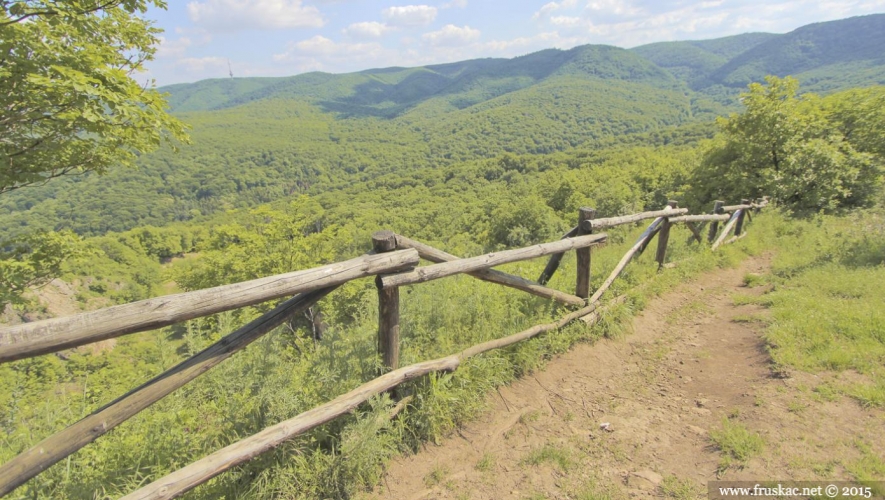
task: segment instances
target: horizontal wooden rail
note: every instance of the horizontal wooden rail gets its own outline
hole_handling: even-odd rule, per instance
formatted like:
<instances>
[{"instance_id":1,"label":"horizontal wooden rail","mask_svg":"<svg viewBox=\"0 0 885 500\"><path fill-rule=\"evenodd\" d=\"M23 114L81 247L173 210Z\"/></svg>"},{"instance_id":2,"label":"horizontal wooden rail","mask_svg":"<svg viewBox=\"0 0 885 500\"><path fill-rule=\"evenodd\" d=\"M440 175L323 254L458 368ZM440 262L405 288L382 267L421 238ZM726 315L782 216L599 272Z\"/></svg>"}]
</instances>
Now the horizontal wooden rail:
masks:
<instances>
[{"instance_id":1,"label":"horizontal wooden rail","mask_svg":"<svg viewBox=\"0 0 885 500\"><path fill-rule=\"evenodd\" d=\"M419 363L395 370L376 378L329 402L265 429L260 432L228 446L145 486L120 500L163 500L175 498L199 485L228 470L276 447L286 441L350 412L374 396L390 390L407 381L435 372L453 372L468 358L493 350L509 346L555 329L561 328L572 321L591 314L597 310L598 304L592 304L567 315L553 323L538 325L513 335L472 346L458 354Z\"/></svg>"},{"instance_id":2,"label":"horizontal wooden rail","mask_svg":"<svg viewBox=\"0 0 885 500\"><path fill-rule=\"evenodd\" d=\"M538 296L554 300L568 305L581 306L585 305L585 299L546 287L521 277L490 269L484 269L476 272L466 273L475 278L513 288ZM421 258L437 263L456 261L460 258L425 244L397 234L396 239L397 248L411 248L417 250Z\"/></svg>"},{"instance_id":3,"label":"horizontal wooden rail","mask_svg":"<svg viewBox=\"0 0 885 500\"><path fill-rule=\"evenodd\" d=\"M598 230L649 219L654 219L660 217L672 217L687 214L688 208L668 208L661 210L641 213L623 216L606 218L601 218L584 221L581 226L586 230Z\"/></svg>"},{"instance_id":4,"label":"horizontal wooden rail","mask_svg":"<svg viewBox=\"0 0 885 500\"><path fill-rule=\"evenodd\" d=\"M5 495L42 471L83 447L152 404L196 378L267 333L313 305L336 287L331 287L305 293L289 299L246 325L231 333L199 353L117 399L70 426L44 439L0 467L0 496Z\"/></svg>"},{"instance_id":5,"label":"horizontal wooden rail","mask_svg":"<svg viewBox=\"0 0 885 500\"><path fill-rule=\"evenodd\" d=\"M206 289L154 298L80 314L18 325L0 330L0 363L53 352L141 331L154 329L195 318L340 284L358 278L412 268L419 263L418 251L409 249L377 255L366 255L353 259L316 268Z\"/></svg>"},{"instance_id":6,"label":"horizontal wooden rail","mask_svg":"<svg viewBox=\"0 0 885 500\"><path fill-rule=\"evenodd\" d=\"M669 219L670 223L689 222L721 221L725 221L730 218L730 214L704 214L700 215L688 215L673 217Z\"/></svg>"},{"instance_id":7,"label":"horizontal wooden rail","mask_svg":"<svg viewBox=\"0 0 885 500\"><path fill-rule=\"evenodd\" d=\"M424 282L462 273L468 273L512 262L520 261L561 252L573 249L587 247L604 242L608 236L604 233L564 239L523 248L503 251L455 261L436 264L418 268L413 271L399 274L380 276L379 283L382 289Z\"/></svg>"},{"instance_id":8,"label":"horizontal wooden rail","mask_svg":"<svg viewBox=\"0 0 885 500\"><path fill-rule=\"evenodd\" d=\"M725 212L734 212L740 210L744 210L754 208L752 204L740 204L738 205L725 206L721 208Z\"/></svg>"}]
</instances>

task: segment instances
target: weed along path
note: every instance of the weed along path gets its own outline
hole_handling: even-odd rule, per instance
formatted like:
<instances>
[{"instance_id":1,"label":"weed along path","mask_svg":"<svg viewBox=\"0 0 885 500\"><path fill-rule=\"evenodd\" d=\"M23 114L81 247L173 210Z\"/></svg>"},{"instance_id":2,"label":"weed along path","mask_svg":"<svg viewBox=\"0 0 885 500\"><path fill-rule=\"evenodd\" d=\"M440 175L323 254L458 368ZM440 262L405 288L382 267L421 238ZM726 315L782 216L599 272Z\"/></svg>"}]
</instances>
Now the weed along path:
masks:
<instances>
[{"instance_id":1,"label":"weed along path","mask_svg":"<svg viewBox=\"0 0 885 500\"><path fill-rule=\"evenodd\" d=\"M501 389L489 400L489 409L481 419L463 426L438 445L429 444L417 454L394 460L378 487L365 498L416 499L581 498L706 498L706 484L712 480L848 480L856 478L859 467L880 465L878 457L885 456L885 411L865 409L847 397L827 401L808 388L817 386L819 376L802 373L783 374L774 371L762 337L766 309L757 305L736 305L735 296L763 294L765 288L748 288L743 282L748 273L765 273L770 262L764 257L750 258L737 268L714 271L649 302L644 311L632 320L632 332L618 339L578 345L542 370Z\"/></svg>"}]
</instances>

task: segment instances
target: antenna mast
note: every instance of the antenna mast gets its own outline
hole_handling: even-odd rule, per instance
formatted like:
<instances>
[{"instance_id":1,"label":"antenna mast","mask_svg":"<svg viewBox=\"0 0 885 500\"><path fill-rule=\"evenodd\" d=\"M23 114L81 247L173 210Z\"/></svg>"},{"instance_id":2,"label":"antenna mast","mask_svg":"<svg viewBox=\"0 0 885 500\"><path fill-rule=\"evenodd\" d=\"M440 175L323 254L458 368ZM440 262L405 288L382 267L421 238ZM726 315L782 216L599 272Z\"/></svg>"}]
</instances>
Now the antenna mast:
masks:
<instances>
[{"instance_id":1,"label":"antenna mast","mask_svg":"<svg viewBox=\"0 0 885 500\"><path fill-rule=\"evenodd\" d=\"M230 78L234 78L234 75L231 68L230 60L228 59L229 72Z\"/></svg>"}]
</instances>

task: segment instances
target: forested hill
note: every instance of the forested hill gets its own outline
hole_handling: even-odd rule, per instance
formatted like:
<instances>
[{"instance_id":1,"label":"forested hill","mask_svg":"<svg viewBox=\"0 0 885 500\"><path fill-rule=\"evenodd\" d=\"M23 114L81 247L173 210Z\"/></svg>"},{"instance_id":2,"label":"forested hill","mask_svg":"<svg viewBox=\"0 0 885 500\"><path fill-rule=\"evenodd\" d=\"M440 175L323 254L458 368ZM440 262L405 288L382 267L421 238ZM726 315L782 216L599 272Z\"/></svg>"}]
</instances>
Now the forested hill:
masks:
<instances>
[{"instance_id":1,"label":"forested hill","mask_svg":"<svg viewBox=\"0 0 885 500\"><path fill-rule=\"evenodd\" d=\"M885 14L875 14L804 26L786 34L751 33L711 40L697 41L663 42L637 47L631 50L668 71L695 91L712 96L733 96L751 82L759 81L767 75L794 76L802 82L804 91L825 92L853 87L885 83Z\"/></svg>"},{"instance_id":2,"label":"forested hill","mask_svg":"<svg viewBox=\"0 0 885 500\"><path fill-rule=\"evenodd\" d=\"M798 76L804 90L830 90L885 83L885 13L811 25L781 35L754 33L711 40L661 43L629 49L589 44L568 50L550 49L511 59L481 59L413 68L385 68L346 74L310 73L291 77L219 79L165 87L174 113L192 126L193 143L176 153L165 149L138 159L139 169L114 169L107 175L74 177L6 194L0 199L0 231L11 236L34 229L72 229L84 235L197 219L234 208L253 206L298 194L328 194L371 184L376 189L443 182L451 167L505 155L540 155L626 144L668 143L712 135L714 117L738 109L736 98L749 81L761 81L766 74Z\"/></svg>"},{"instance_id":3,"label":"forested hill","mask_svg":"<svg viewBox=\"0 0 885 500\"><path fill-rule=\"evenodd\" d=\"M281 78L253 78L217 79L165 87L173 112L208 111L274 98L301 99L316 104L324 110L354 116L375 116L391 118L409 112L421 114L431 107L436 111L463 109L508 93L564 77L638 83L662 89L682 89L687 86L694 91L719 97L725 94L732 98L750 82L762 80L765 75L794 76L802 81L806 91L826 91L885 82L885 13L803 26L787 34L751 33L709 40L653 43L628 50L610 46L586 45L567 50L548 49L512 59L487 58L413 68L382 68L340 75L316 72Z\"/></svg>"},{"instance_id":4,"label":"forested hill","mask_svg":"<svg viewBox=\"0 0 885 500\"><path fill-rule=\"evenodd\" d=\"M665 70L629 51L612 46L586 45L567 50L550 49L510 59L488 58L414 68L392 67L339 75L315 72L284 78L215 79L191 84L175 85L163 88L170 94L169 102L174 112L215 110L266 99L300 99L317 105L325 111L338 112L350 116L375 116L391 118L410 112L420 115L462 109L488 101L499 96L546 82L570 78L630 82L667 90L680 89L680 83Z\"/></svg>"}]
</instances>

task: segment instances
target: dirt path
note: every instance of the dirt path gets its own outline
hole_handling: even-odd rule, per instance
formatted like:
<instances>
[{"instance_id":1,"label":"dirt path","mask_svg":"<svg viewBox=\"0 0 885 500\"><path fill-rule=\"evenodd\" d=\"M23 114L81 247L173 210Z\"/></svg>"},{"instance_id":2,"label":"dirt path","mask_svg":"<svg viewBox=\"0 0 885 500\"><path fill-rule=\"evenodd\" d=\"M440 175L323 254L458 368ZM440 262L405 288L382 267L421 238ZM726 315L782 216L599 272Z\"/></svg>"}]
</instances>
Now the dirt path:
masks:
<instances>
[{"instance_id":1,"label":"dirt path","mask_svg":"<svg viewBox=\"0 0 885 500\"><path fill-rule=\"evenodd\" d=\"M707 481L718 479L773 480L851 479L868 455L885 452L882 441L883 411L865 410L846 398L828 401L812 390L822 382L819 376L798 373L784 379L773 372L760 333L762 325L754 320L767 312L756 305L734 306L734 294L761 294L763 290L742 285L746 273L763 273L769 266L765 257L745 261L739 268L714 271L654 301L633 321L633 333L621 339L581 345L550 363L546 369L500 389L484 418L466 425L439 445L429 445L418 454L396 460L370 498L420 499L443 498L483 499L514 498L695 498L706 493ZM723 453L712 444L710 433L722 430L725 418L762 437L763 447L744 460L723 461Z\"/></svg>"}]
</instances>

